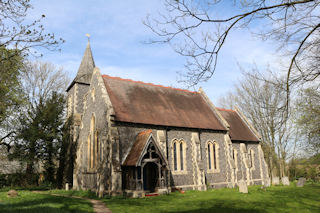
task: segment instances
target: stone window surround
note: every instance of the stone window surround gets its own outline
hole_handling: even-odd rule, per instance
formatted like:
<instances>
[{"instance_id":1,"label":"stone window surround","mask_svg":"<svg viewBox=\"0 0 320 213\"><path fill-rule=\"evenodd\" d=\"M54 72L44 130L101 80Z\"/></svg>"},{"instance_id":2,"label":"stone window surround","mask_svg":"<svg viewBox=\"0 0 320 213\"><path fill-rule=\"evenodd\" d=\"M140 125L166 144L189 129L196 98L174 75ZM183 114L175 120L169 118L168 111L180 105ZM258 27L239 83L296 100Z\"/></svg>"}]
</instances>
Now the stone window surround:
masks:
<instances>
[{"instance_id":1,"label":"stone window surround","mask_svg":"<svg viewBox=\"0 0 320 213\"><path fill-rule=\"evenodd\" d=\"M88 171L92 171L97 168L98 163L99 159L99 154L100 150L98 150L102 147L99 147L98 140L98 132L96 129L96 118L95 113L92 113L90 124L90 128L88 136Z\"/></svg>"},{"instance_id":2,"label":"stone window surround","mask_svg":"<svg viewBox=\"0 0 320 213\"><path fill-rule=\"evenodd\" d=\"M186 143L183 138L179 139L174 138L172 141L172 147L171 145L172 155L172 173L173 175L188 174L187 170L187 166L186 149L187 151ZM174 170L174 143L176 143L176 147L177 165L177 170ZM180 144L182 144L183 148L183 170L181 170L181 161L180 148Z\"/></svg>"},{"instance_id":3,"label":"stone window surround","mask_svg":"<svg viewBox=\"0 0 320 213\"><path fill-rule=\"evenodd\" d=\"M255 153L253 149L254 148L250 148L248 152L248 156L249 160L248 158L251 168L250 166L251 170L255 170L255 162L254 161L255 157Z\"/></svg>"},{"instance_id":4,"label":"stone window surround","mask_svg":"<svg viewBox=\"0 0 320 213\"><path fill-rule=\"evenodd\" d=\"M232 155L233 153L233 158L236 171L238 171L238 152L236 148L233 148L233 152Z\"/></svg>"},{"instance_id":5,"label":"stone window surround","mask_svg":"<svg viewBox=\"0 0 320 213\"><path fill-rule=\"evenodd\" d=\"M220 167L219 162L220 164L219 157L219 152L220 148L218 143L214 140L208 140L206 143L206 150L207 166L207 173L220 173ZM213 151L213 147L215 147L215 151L216 159L213 158L213 152L211 152L211 161L212 169L209 169L209 165L208 146L209 144L212 148ZM216 160L216 169L214 169L214 160ZM216 146L213 146L214 145Z\"/></svg>"}]
</instances>

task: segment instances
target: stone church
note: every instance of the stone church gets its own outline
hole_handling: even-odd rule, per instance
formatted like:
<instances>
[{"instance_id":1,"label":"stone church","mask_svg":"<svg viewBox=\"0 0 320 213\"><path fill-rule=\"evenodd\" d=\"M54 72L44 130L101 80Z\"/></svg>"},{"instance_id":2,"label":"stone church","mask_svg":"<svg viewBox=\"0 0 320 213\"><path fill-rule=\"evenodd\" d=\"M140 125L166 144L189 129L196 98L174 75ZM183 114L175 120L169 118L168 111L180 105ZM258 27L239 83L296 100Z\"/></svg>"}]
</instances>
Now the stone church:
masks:
<instances>
[{"instance_id":1,"label":"stone church","mask_svg":"<svg viewBox=\"0 0 320 213\"><path fill-rule=\"evenodd\" d=\"M261 147L259 134L239 110L222 109L215 107L201 88L197 92L180 89L103 75L95 65L89 42L88 43L77 74L67 90L68 96L68 116L72 116L73 120L72 130L74 143L76 143L76 157L73 176L73 189L90 189L102 195L107 194L112 195L123 194L136 197L149 193L168 193L174 190L205 190L209 188L230 187L236 187L240 180L249 184L265 184L268 178L268 170Z\"/></svg>"}]
</instances>

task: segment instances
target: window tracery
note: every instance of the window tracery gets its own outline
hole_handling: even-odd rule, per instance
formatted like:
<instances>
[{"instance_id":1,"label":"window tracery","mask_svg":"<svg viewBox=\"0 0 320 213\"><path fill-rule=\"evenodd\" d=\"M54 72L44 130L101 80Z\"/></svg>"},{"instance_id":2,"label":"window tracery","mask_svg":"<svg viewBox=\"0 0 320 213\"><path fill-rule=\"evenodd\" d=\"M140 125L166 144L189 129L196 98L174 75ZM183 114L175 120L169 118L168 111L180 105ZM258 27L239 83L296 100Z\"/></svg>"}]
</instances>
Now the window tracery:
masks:
<instances>
[{"instance_id":1,"label":"window tracery","mask_svg":"<svg viewBox=\"0 0 320 213\"><path fill-rule=\"evenodd\" d=\"M172 143L172 147L173 165L173 171L176 172L185 172L186 170L186 144L184 140L182 139L179 140L175 139L174 139Z\"/></svg>"},{"instance_id":2,"label":"window tracery","mask_svg":"<svg viewBox=\"0 0 320 213\"><path fill-rule=\"evenodd\" d=\"M219 153L218 155L219 146L216 142L208 141L207 144L206 148L207 150L207 168L209 172L219 172Z\"/></svg>"}]
</instances>

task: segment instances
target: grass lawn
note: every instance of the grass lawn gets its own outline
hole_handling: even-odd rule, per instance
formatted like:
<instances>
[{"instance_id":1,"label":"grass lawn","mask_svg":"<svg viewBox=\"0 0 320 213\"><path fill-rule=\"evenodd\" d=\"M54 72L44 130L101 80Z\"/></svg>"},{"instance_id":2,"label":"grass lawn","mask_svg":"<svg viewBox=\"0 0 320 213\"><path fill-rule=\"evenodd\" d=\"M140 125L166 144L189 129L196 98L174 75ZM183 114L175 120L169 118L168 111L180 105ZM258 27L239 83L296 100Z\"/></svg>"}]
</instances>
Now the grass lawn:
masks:
<instances>
[{"instance_id":1,"label":"grass lawn","mask_svg":"<svg viewBox=\"0 0 320 213\"><path fill-rule=\"evenodd\" d=\"M278 213L287 212L293 213L308 212L320 212L320 184L309 184L302 188L298 188L294 186L274 186L263 190L258 186L250 186L248 194L240 194L237 189L223 189L203 191L186 191L184 195L177 192L156 197L134 198L113 197L109 198L103 198L102 200L113 213L122 213L126 212L133 213L183 212L187 213L220 212L274 212ZM92 212L91 206L88 202L83 200L59 197L55 197L50 195L36 194L26 191L19 191L21 197L15 198L6 198L6 192L0 192L0 212L20 212L24 213L53 212L77 212L81 213L88 212ZM77 191L51 190L46 193L51 193L87 197L97 199L92 191Z\"/></svg>"},{"instance_id":2,"label":"grass lawn","mask_svg":"<svg viewBox=\"0 0 320 213\"><path fill-rule=\"evenodd\" d=\"M36 194L29 191L18 191L19 196L12 198L7 198L7 191L0 191L0 212L3 213L63 213L67 213L71 212L78 213L89 213L94 211L90 202L85 200L69 198L52 196L53 195L41 194Z\"/></svg>"},{"instance_id":3,"label":"grass lawn","mask_svg":"<svg viewBox=\"0 0 320 213\"><path fill-rule=\"evenodd\" d=\"M145 213L172 212L198 213L209 212L275 212L279 213L286 212L294 213L307 212L320 212L320 185L307 185L301 189L294 186L274 186L266 189L266 191L261 190L259 186L255 186L249 187L249 194L240 194L237 189L225 189L211 190L202 192L196 191L186 191L184 195L177 192L166 195L155 197L137 198L133 199L125 198L117 198L103 199L110 210L114 213L128 212L136 213L141 212Z\"/></svg>"}]
</instances>

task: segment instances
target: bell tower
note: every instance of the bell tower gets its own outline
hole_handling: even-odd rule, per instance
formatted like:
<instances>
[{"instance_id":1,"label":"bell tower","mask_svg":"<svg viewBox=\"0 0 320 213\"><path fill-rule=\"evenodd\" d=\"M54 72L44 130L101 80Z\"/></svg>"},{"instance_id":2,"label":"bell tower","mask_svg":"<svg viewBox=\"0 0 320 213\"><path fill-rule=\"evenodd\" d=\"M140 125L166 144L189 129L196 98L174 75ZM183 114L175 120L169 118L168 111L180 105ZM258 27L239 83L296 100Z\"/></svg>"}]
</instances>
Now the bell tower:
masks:
<instances>
[{"instance_id":1,"label":"bell tower","mask_svg":"<svg viewBox=\"0 0 320 213\"><path fill-rule=\"evenodd\" d=\"M90 83L93 72L95 65L93 58L89 39L79 68L76 76L67 89L67 94L68 108L67 113L68 117L73 116L73 126L72 130L73 134L73 141L76 142L79 133L79 129L81 121L83 111L84 101L84 96L89 91Z\"/></svg>"}]
</instances>

